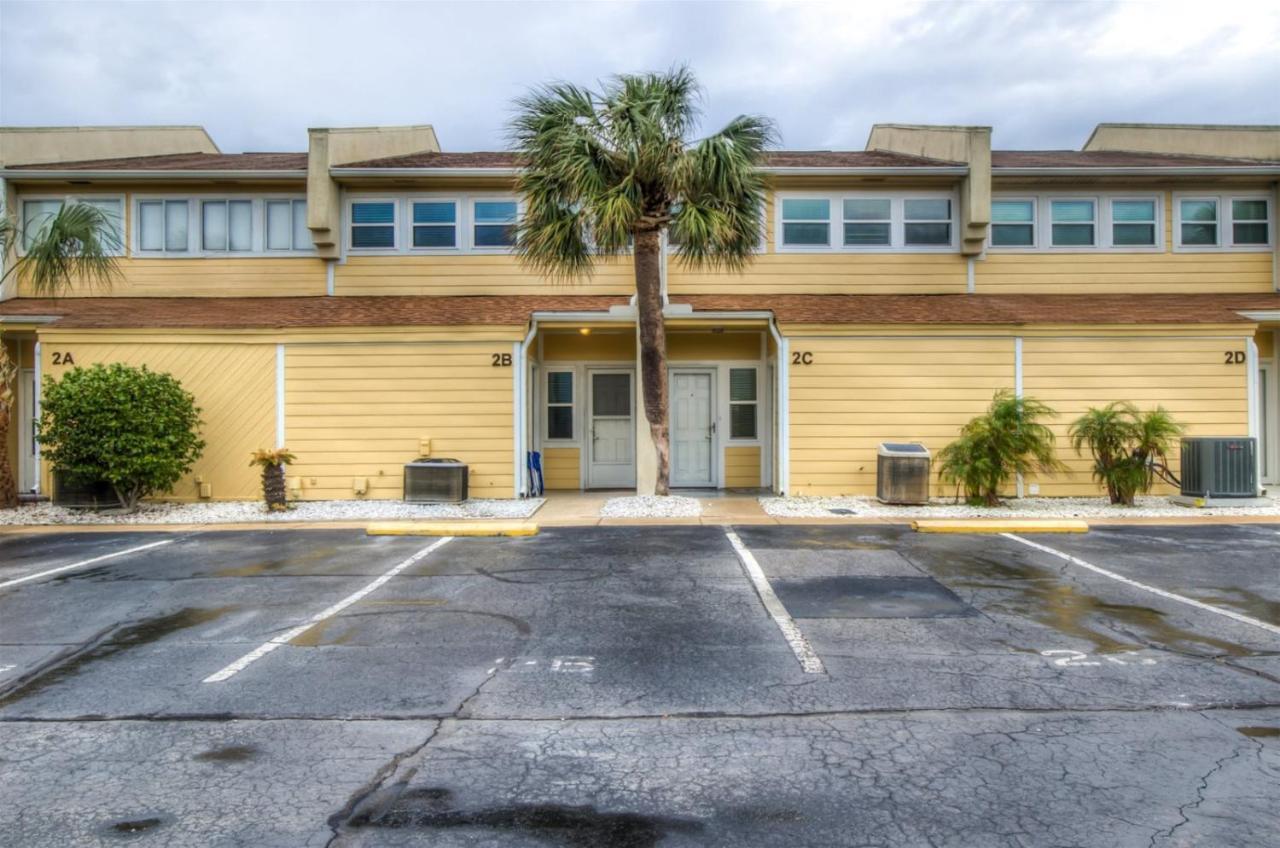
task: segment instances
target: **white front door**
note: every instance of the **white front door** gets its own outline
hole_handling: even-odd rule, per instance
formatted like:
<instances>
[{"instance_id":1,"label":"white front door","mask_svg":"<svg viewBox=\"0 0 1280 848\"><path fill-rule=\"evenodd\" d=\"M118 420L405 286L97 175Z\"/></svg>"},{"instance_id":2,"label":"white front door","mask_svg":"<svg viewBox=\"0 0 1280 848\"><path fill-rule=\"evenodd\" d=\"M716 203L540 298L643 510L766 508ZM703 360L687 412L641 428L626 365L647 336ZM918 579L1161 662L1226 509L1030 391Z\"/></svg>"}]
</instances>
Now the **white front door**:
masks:
<instances>
[{"instance_id":1,"label":"white front door","mask_svg":"<svg viewBox=\"0 0 1280 848\"><path fill-rule=\"evenodd\" d=\"M633 414L634 391L631 371L612 369L587 371L588 385L588 417L589 425L587 434L589 458L587 484L589 488L617 488L634 487L636 478L634 441L635 429Z\"/></svg>"},{"instance_id":2,"label":"white front door","mask_svg":"<svg viewBox=\"0 0 1280 848\"><path fill-rule=\"evenodd\" d=\"M35 431L35 400L37 388L34 369L21 369L19 379L19 388L18 419L15 423L19 431L18 485L21 492L35 492L38 480L37 445L34 437Z\"/></svg>"},{"instance_id":3,"label":"white front door","mask_svg":"<svg viewBox=\"0 0 1280 848\"><path fill-rule=\"evenodd\" d=\"M1262 484L1275 485L1280 483L1280 419L1280 400L1277 396L1277 380L1271 362L1260 363L1258 378L1258 396L1260 425L1259 442L1261 480Z\"/></svg>"},{"instance_id":4,"label":"white front door","mask_svg":"<svg viewBox=\"0 0 1280 848\"><path fill-rule=\"evenodd\" d=\"M694 487L712 487L716 485L714 457L715 452L713 371L676 370L671 373L671 431L672 451L671 482L673 486Z\"/></svg>"}]
</instances>

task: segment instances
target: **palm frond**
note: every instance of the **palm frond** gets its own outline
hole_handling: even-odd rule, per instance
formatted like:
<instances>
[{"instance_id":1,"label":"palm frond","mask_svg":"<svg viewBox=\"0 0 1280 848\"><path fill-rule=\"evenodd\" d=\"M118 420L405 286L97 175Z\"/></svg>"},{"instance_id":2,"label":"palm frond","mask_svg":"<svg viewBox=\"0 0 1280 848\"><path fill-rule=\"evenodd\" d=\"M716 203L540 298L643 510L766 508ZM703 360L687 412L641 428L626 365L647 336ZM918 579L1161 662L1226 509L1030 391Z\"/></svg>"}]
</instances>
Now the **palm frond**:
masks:
<instances>
[{"instance_id":1,"label":"palm frond","mask_svg":"<svg viewBox=\"0 0 1280 848\"><path fill-rule=\"evenodd\" d=\"M4 276L14 274L28 282L37 295L55 296L81 280L90 287L109 287L119 274L116 256L121 248L121 237L108 217L99 208L81 203L67 203L34 230L23 232L12 226L6 238L22 241L24 250Z\"/></svg>"}]
</instances>

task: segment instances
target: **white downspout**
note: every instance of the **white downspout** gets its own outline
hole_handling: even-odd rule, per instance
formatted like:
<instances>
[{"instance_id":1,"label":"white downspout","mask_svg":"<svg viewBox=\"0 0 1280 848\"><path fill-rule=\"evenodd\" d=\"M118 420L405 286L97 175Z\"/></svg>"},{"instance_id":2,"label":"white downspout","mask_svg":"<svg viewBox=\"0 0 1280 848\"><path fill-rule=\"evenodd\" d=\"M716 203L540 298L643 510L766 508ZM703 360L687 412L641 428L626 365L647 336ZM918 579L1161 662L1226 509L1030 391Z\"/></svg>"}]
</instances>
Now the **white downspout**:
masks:
<instances>
[{"instance_id":1,"label":"white downspout","mask_svg":"<svg viewBox=\"0 0 1280 848\"><path fill-rule=\"evenodd\" d=\"M35 389L33 401L33 410L35 418L39 420L41 413L42 385L42 370L41 343L38 339L34 344L34 360ZM34 439L36 470L33 490L36 495L41 494L42 468L41 452L39 440Z\"/></svg>"},{"instance_id":2,"label":"white downspout","mask_svg":"<svg viewBox=\"0 0 1280 848\"><path fill-rule=\"evenodd\" d=\"M1015 386L1015 396L1020 399L1024 396L1023 379L1023 337L1014 337L1014 362L1015 372L1014 376ZM1024 477L1019 472L1016 476L1016 497L1020 499L1024 497Z\"/></svg>"},{"instance_id":3,"label":"white downspout","mask_svg":"<svg viewBox=\"0 0 1280 848\"><path fill-rule=\"evenodd\" d=\"M527 425L528 385L528 350L537 332L537 324L536 319L531 322L531 328L522 342L515 343L513 358L515 393L515 407L513 411L513 419L515 450L515 498L521 498L532 494L528 489L527 456L530 445Z\"/></svg>"},{"instance_id":4,"label":"white downspout","mask_svg":"<svg viewBox=\"0 0 1280 848\"><path fill-rule=\"evenodd\" d=\"M1254 337L1246 337L1247 399L1248 435L1254 440L1255 452L1255 497L1261 497L1262 457L1261 443L1265 435L1261 433L1261 421L1258 388L1259 367L1258 362L1259 353Z\"/></svg>"},{"instance_id":5,"label":"white downspout","mask_svg":"<svg viewBox=\"0 0 1280 848\"><path fill-rule=\"evenodd\" d=\"M769 330L776 343L778 352L776 400L778 420L777 444L778 448L777 477L777 487L779 495L785 495L789 490L790 444L789 397L789 340L780 334L774 321L770 319Z\"/></svg>"}]
</instances>

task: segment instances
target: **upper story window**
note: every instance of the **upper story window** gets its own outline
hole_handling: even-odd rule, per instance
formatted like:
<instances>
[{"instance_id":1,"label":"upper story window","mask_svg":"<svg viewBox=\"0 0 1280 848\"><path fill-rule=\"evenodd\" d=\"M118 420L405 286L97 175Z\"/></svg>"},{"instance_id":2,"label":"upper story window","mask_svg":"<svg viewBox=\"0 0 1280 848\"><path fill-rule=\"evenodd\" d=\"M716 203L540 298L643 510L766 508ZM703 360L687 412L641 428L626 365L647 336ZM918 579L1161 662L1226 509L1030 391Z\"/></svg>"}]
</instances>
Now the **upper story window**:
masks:
<instances>
[{"instance_id":1,"label":"upper story window","mask_svg":"<svg viewBox=\"0 0 1280 848\"><path fill-rule=\"evenodd\" d=\"M252 202L248 200L213 200L201 202L202 228L202 247L205 252L247 252L252 250Z\"/></svg>"},{"instance_id":2,"label":"upper story window","mask_svg":"<svg viewBox=\"0 0 1280 848\"><path fill-rule=\"evenodd\" d=\"M1096 222L1097 206L1095 200L1071 198L1050 201L1051 219L1051 244L1056 247L1090 247L1096 245Z\"/></svg>"},{"instance_id":3,"label":"upper story window","mask_svg":"<svg viewBox=\"0 0 1280 848\"><path fill-rule=\"evenodd\" d=\"M138 203L138 249L143 252L187 252L189 248L189 203L185 200L145 200Z\"/></svg>"},{"instance_id":4,"label":"upper story window","mask_svg":"<svg viewBox=\"0 0 1280 848\"><path fill-rule=\"evenodd\" d=\"M355 201L351 205L351 231L350 242L352 248L371 248L394 249L396 245L396 201Z\"/></svg>"},{"instance_id":5,"label":"upper story window","mask_svg":"<svg viewBox=\"0 0 1280 848\"><path fill-rule=\"evenodd\" d=\"M1198 196L1180 196L1175 203L1177 248L1185 250L1241 249L1248 250L1268 249L1272 243L1274 222L1271 198L1264 196Z\"/></svg>"},{"instance_id":6,"label":"upper story window","mask_svg":"<svg viewBox=\"0 0 1280 848\"><path fill-rule=\"evenodd\" d=\"M100 237L109 255L123 255L123 200L118 197L71 197L67 198L35 198L22 200L22 232L21 247L25 252L42 228L57 215L65 203L70 202L93 207L99 210L105 218L105 225Z\"/></svg>"},{"instance_id":7,"label":"upper story window","mask_svg":"<svg viewBox=\"0 0 1280 848\"><path fill-rule=\"evenodd\" d=\"M1157 205L1154 199L1111 199L1110 204L1111 234L1111 245L1118 247L1154 247L1157 243Z\"/></svg>"},{"instance_id":8,"label":"upper story window","mask_svg":"<svg viewBox=\"0 0 1280 848\"><path fill-rule=\"evenodd\" d=\"M991 242L992 246L1011 247L1033 247L1035 243L1035 201L1028 199L1012 199L1008 200L993 200L991 216Z\"/></svg>"},{"instance_id":9,"label":"upper story window","mask_svg":"<svg viewBox=\"0 0 1280 848\"><path fill-rule=\"evenodd\" d=\"M518 205L515 200L476 200L473 205L473 246L479 248L511 248L515 242L515 226L517 221Z\"/></svg>"},{"instance_id":10,"label":"upper story window","mask_svg":"<svg viewBox=\"0 0 1280 848\"><path fill-rule=\"evenodd\" d=\"M798 247L828 247L830 243L830 199L788 198L782 200L782 244L786 246Z\"/></svg>"},{"instance_id":11,"label":"upper story window","mask_svg":"<svg viewBox=\"0 0 1280 848\"><path fill-rule=\"evenodd\" d=\"M808 251L812 250L873 251L954 249L955 205L952 197L927 195L919 192L855 193L780 196L776 207L779 211L776 235L778 250Z\"/></svg>"},{"instance_id":12,"label":"upper story window","mask_svg":"<svg viewBox=\"0 0 1280 848\"><path fill-rule=\"evenodd\" d=\"M944 198L930 198L922 199L906 198L904 202L904 243L908 246L949 246L951 242L951 201Z\"/></svg>"},{"instance_id":13,"label":"upper story window","mask_svg":"<svg viewBox=\"0 0 1280 848\"><path fill-rule=\"evenodd\" d=\"M453 201L414 201L412 205L412 246L416 248L454 248L458 247L457 232L457 203Z\"/></svg>"},{"instance_id":14,"label":"upper story window","mask_svg":"<svg viewBox=\"0 0 1280 848\"><path fill-rule=\"evenodd\" d=\"M266 200L264 208L265 229L264 240L265 249L269 251L300 250L310 250L314 247L310 231L307 226L306 202L302 200Z\"/></svg>"}]
</instances>

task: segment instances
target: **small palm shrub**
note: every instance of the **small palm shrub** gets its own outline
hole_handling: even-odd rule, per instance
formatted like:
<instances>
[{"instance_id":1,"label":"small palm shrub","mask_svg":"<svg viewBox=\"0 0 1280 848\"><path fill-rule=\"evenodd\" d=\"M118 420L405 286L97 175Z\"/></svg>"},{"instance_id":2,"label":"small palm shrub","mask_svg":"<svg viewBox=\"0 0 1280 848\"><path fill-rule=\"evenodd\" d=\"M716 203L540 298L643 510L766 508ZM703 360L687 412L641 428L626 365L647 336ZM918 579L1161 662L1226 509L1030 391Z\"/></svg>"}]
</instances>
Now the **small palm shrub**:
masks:
<instances>
[{"instance_id":1,"label":"small palm shrub","mask_svg":"<svg viewBox=\"0 0 1280 848\"><path fill-rule=\"evenodd\" d=\"M1157 473L1167 473L1168 453L1186 428L1161 406L1144 413L1130 402L1113 402L1101 408L1092 408L1070 425L1069 436L1077 455L1082 455L1086 445L1093 460L1092 477L1105 488L1112 503L1132 506L1138 493L1148 493L1154 485Z\"/></svg>"},{"instance_id":2,"label":"small palm shrub","mask_svg":"<svg viewBox=\"0 0 1280 848\"><path fill-rule=\"evenodd\" d=\"M262 486L264 500L269 511L283 511L288 509L286 488L285 467L295 461L296 457L286 449L282 448L274 450L258 449L251 454L251 466L259 466L262 470Z\"/></svg>"},{"instance_id":3,"label":"small palm shrub","mask_svg":"<svg viewBox=\"0 0 1280 848\"><path fill-rule=\"evenodd\" d=\"M1052 408L1032 398L1017 396L1009 390L1001 390L995 394L986 413L971 420L961 430L960 437L943 448L938 454L940 479L963 489L966 502L988 506L1000 505L999 493L1015 475L1036 472L1050 476L1065 467L1056 457L1054 434L1041 420L1057 415Z\"/></svg>"}]
</instances>

